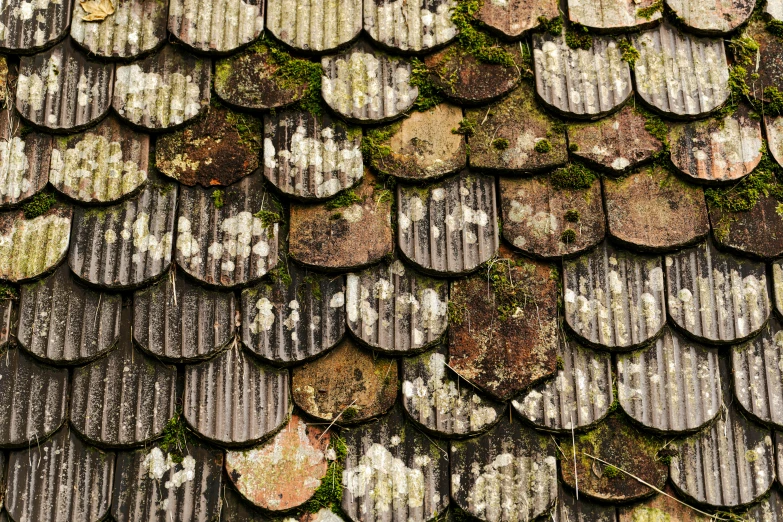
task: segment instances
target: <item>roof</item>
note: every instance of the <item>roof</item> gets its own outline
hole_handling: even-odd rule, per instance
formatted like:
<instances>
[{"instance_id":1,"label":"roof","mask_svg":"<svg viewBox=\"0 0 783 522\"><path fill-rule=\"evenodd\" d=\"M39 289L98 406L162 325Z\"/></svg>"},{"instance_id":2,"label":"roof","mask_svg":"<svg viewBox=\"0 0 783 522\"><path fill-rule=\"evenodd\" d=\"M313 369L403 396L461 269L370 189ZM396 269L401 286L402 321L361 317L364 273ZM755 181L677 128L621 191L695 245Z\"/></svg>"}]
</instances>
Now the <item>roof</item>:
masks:
<instances>
[{"instance_id":1,"label":"roof","mask_svg":"<svg viewBox=\"0 0 783 522\"><path fill-rule=\"evenodd\" d=\"M783 520L783 3L779 0L508 0L36 0L9 0L0 6L0 522L406 522L643 521Z\"/></svg>"}]
</instances>

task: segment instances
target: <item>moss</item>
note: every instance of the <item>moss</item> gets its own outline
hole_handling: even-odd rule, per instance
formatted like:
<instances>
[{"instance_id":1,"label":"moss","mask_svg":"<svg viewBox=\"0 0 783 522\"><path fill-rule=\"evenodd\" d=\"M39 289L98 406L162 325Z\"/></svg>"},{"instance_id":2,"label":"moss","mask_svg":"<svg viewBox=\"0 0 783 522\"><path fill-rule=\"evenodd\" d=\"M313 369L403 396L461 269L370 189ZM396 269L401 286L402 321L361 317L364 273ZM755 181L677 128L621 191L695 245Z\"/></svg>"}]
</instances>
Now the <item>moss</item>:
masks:
<instances>
[{"instance_id":1,"label":"moss","mask_svg":"<svg viewBox=\"0 0 783 522\"><path fill-rule=\"evenodd\" d=\"M783 201L783 170L770 156L767 150L764 150L759 164L753 172L730 187L717 187L705 189L705 195L711 206L727 212L743 212L752 210L761 197L771 196L779 201Z\"/></svg>"},{"instance_id":2,"label":"moss","mask_svg":"<svg viewBox=\"0 0 783 522\"><path fill-rule=\"evenodd\" d=\"M362 137L360 148L366 165L369 165L381 175L389 175L383 168L382 163L384 158L390 156L392 152L390 147L387 143L391 138L400 129L400 122L392 125L371 129Z\"/></svg>"},{"instance_id":3,"label":"moss","mask_svg":"<svg viewBox=\"0 0 783 522\"><path fill-rule=\"evenodd\" d=\"M19 296L19 292L17 288L8 284L0 283L0 301L7 300L17 300Z\"/></svg>"},{"instance_id":4,"label":"moss","mask_svg":"<svg viewBox=\"0 0 783 522\"><path fill-rule=\"evenodd\" d=\"M621 38L618 42L618 47L621 52L621 59L629 64L629 65L632 70L635 66L636 61L640 58L640 53L629 41Z\"/></svg>"},{"instance_id":5,"label":"moss","mask_svg":"<svg viewBox=\"0 0 783 522\"><path fill-rule=\"evenodd\" d=\"M320 484L309 501L304 506L304 511L311 513L316 513L320 510L325 508L339 514L343 495L342 478L347 449L343 440L337 435L332 433L329 447L335 451L337 459L329 464L327 471Z\"/></svg>"},{"instance_id":6,"label":"moss","mask_svg":"<svg viewBox=\"0 0 783 522\"><path fill-rule=\"evenodd\" d=\"M299 285L297 289L297 296L299 300L304 300L304 293L307 287L309 287L312 295L315 300L320 302L323 298L319 280L316 276L312 275L307 275L302 281Z\"/></svg>"},{"instance_id":7,"label":"moss","mask_svg":"<svg viewBox=\"0 0 783 522\"><path fill-rule=\"evenodd\" d=\"M745 36L744 37L738 36L728 41L728 46L734 57L736 63L745 66L749 66L754 64L759 50L759 45L753 38Z\"/></svg>"},{"instance_id":8,"label":"moss","mask_svg":"<svg viewBox=\"0 0 783 522\"><path fill-rule=\"evenodd\" d=\"M565 39L567 46L572 49L591 50L593 43L593 36L589 33L587 28L579 24L571 24L567 29Z\"/></svg>"},{"instance_id":9,"label":"moss","mask_svg":"<svg viewBox=\"0 0 783 522\"><path fill-rule=\"evenodd\" d=\"M453 326L457 326L462 324L468 311L467 306L462 303L458 304L454 301L450 300L447 305L448 323Z\"/></svg>"},{"instance_id":10,"label":"moss","mask_svg":"<svg viewBox=\"0 0 783 522\"><path fill-rule=\"evenodd\" d=\"M552 148L550 142L545 139L541 139L535 143L534 150L539 153L546 153L550 152Z\"/></svg>"},{"instance_id":11,"label":"moss","mask_svg":"<svg viewBox=\"0 0 783 522\"><path fill-rule=\"evenodd\" d=\"M669 132L669 127L667 123L662 120L659 116L639 106L635 106L634 111L645 119L645 130L651 134L655 138L659 140L663 145L663 149L659 154L661 157L668 156L669 146L668 136Z\"/></svg>"},{"instance_id":12,"label":"moss","mask_svg":"<svg viewBox=\"0 0 783 522\"><path fill-rule=\"evenodd\" d=\"M620 469L612 465L605 465L603 472L603 476L604 476L610 479L616 478L621 475Z\"/></svg>"},{"instance_id":13,"label":"moss","mask_svg":"<svg viewBox=\"0 0 783 522\"><path fill-rule=\"evenodd\" d=\"M644 8L637 9L637 17L643 18L647 20L651 20L655 13L663 11L663 0L658 0L648 7Z\"/></svg>"},{"instance_id":14,"label":"moss","mask_svg":"<svg viewBox=\"0 0 783 522\"><path fill-rule=\"evenodd\" d=\"M458 45L465 51L474 56L477 61L489 64L497 64L511 67L515 66L513 58L509 52L501 46L498 40L479 29L475 16L481 8L484 0L457 0L457 4L453 9L451 18L458 31L457 38Z\"/></svg>"},{"instance_id":15,"label":"moss","mask_svg":"<svg viewBox=\"0 0 783 522\"><path fill-rule=\"evenodd\" d=\"M437 85L433 81L429 70L423 62L416 57L411 60L412 72L411 70L410 84L418 88L418 95L413 106L417 111L424 111L436 106L444 100L443 90Z\"/></svg>"},{"instance_id":16,"label":"moss","mask_svg":"<svg viewBox=\"0 0 783 522\"><path fill-rule=\"evenodd\" d=\"M306 84L306 88L302 98L293 105L294 108L314 114L321 114L323 110L321 95L321 85L323 70L320 63L300 58L295 58L285 51L281 45L265 36L255 47L262 51L268 50L271 60L278 68L274 73L272 78L280 89L296 89Z\"/></svg>"},{"instance_id":17,"label":"moss","mask_svg":"<svg viewBox=\"0 0 783 522\"><path fill-rule=\"evenodd\" d=\"M564 370L565 365L564 362L563 358L561 356L557 356L556 361L556 366L557 370Z\"/></svg>"},{"instance_id":18,"label":"moss","mask_svg":"<svg viewBox=\"0 0 783 522\"><path fill-rule=\"evenodd\" d=\"M184 457L187 440L187 436L182 419L181 413L178 413L168 421L158 444L158 447L164 452L171 455L172 461L176 463L181 463Z\"/></svg>"},{"instance_id":19,"label":"moss","mask_svg":"<svg viewBox=\"0 0 783 522\"><path fill-rule=\"evenodd\" d=\"M393 205L394 201L394 195L393 191L385 188L377 188L376 186L377 193L375 197L376 206L377 205L388 203Z\"/></svg>"},{"instance_id":20,"label":"moss","mask_svg":"<svg viewBox=\"0 0 783 522\"><path fill-rule=\"evenodd\" d=\"M540 28L554 36L561 36L563 29L563 20L561 16L559 16L549 19L543 16L538 17L538 21L540 25Z\"/></svg>"},{"instance_id":21,"label":"moss","mask_svg":"<svg viewBox=\"0 0 783 522\"><path fill-rule=\"evenodd\" d=\"M22 122L20 122L18 126L18 131L17 129L16 135L21 138L24 138L31 133L35 131L35 129L31 126Z\"/></svg>"},{"instance_id":22,"label":"moss","mask_svg":"<svg viewBox=\"0 0 783 522\"><path fill-rule=\"evenodd\" d=\"M504 150L508 149L509 145L509 140L505 138L495 138L491 143L492 147L498 150Z\"/></svg>"},{"instance_id":23,"label":"moss","mask_svg":"<svg viewBox=\"0 0 783 522\"><path fill-rule=\"evenodd\" d=\"M771 19L771 20L767 21L766 26L767 31L776 36L783 39L783 21Z\"/></svg>"},{"instance_id":24,"label":"moss","mask_svg":"<svg viewBox=\"0 0 783 522\"><path fill-rule=\"evenodd\" d=\"M288 270L287 262L284 258L280 258L278 261L277 267L269 272L270 277L272 281L276 284L281 284L286 287L290 287L292 283L292 279Z\"/></svg>"},{"instance_id":25,"label":"moss","mask_svg":"<svg viewBox=\"0 0 783 522\"><path fill-rule=\"evenodd\" d=\"M344 411L341 416L341 419L345 421L349 421L353 419L358 415L358 411L356 407L350 407L345 410Z\"/></svg>"},{"instance_id":26,"label":"moss","mask_svg":"<svg viewBox=\"0 0 783 522\"><path fill-rule=\"evenodd\" d=\"M573 223L579 222L580 218L580 214L578 210L574 209L569 209L571 210L566 211L564 216L566 221Z\"/></svg>"},{"instance_id":27,"label":"moss","mask_svg":"<svg viewBox=\"0 0 783 522\"><path fill-rule=\"evenodd\" d=\"M326 208L332 210L347 207L357 203L362 203L362 198L358 196L354 190L350 189L342 192L328 201L326 204Z\"/></svg>"},{"instance_id":28,"label":"moss","mask_svg":"<svg viewBox=\"0 0 783 522\"><path fill-rule=\"evenodd\" d=\"M473 136L475 133L477 125L474 121L468 118L463 118L459 123L459 127L450 130L454 134L460 134L469 137Z\"/></svg>"},{"instance_id":29,"label":"moss","mask_svg":"<svg viewBox=\"0 0 783 522\"><path fill-rule=\"evenodd\" d=\"M535 298L526 282L526 278L520 274L518 269L531 275L535 268L521 260L516 262L504 259L499 259L489 265L488 274L488 279L493 289L499 320L503 321L521 316L528 304L535 302ZM512 268L515 272L512 277Z\"/></svg>"},{"instance_id":30,"label":"moss","mask_svg":"<svg viewBox=\"0 0 783 522\"><path fill-rule=\"evenodd\" d=\"M224 198L223 200L224 193L222 190L218 189L212 192L211 196L210 196L216 209L221 209L224 205Z\"/></svg>"},{"instance_id":31,"label":"moss","mask_svg":"<svg viewBox=\"0 0 783 522\"><path fill-rule=\"evenodd\" d=\"M262 209L254 214L254 217L262 219L261 220L262 227L267 229L272 228L274 224L282 221L281 213L273 211Z\"/></svg>"},{"instance_id":32,"label":"moss","mask_svg":"<svg viewBox=\"0 0 783 522\"><path fill-rule=\"evenodd\" d=\"M566 244L572 244L576 239L576 233L574 229L568 228L562 232L560 237L560 241Z\"/></svg>"},{"instance_id":33,"label":"moss","mask_svg":"<svg viewBox=\"0 0 783 522\"><path fill-rule=\"evenodd\" d=\"M263 126L261 119L244 113L235 112L229 110L226 114L226 121L237 130L240 137L239 143L247 146L256 151L260 149L262 144Z\"/></svg>"},{"instance_id":34,"label":"moss","mask_svg":"<svg viewBox=\"0 0 783 522\"><path fill-rule=\"evenodd\" d=\"M30 201L23 206L24 217L27 219L32 219L40 216L46 213L57 202L54 194L47 192L41 192L33 196L33 197Z\"/></svg>"},{"instance_id":35,"label":"moss","mask_svg":"<svg viewBox=\"0 0 783 522\"><path fill-rule=\"evenodd\" d=\"M565 167L558 169L551 174L550 178L550 182L553 188L557 190L577 190L590 188L597 177L595 173L583 165L576 163L572 163Z\"/></svg>"},{"instance_id":36,"label":"moss","mask_svg":"<svg viewBox=\"0 0 783 522\"><path fill-rule=\"evenodd\" d=\"M763 112L768 115L775 116L783 115L783 93L776 87L770 86L765 88L763 92L767 102L763 104Z\"/></svg>"},{"instance_id":37,"label":"moss","mask_svg":"<svg viewBox=\"0 0 783 522\"><path fill-rule=\"evenodd\" d=\"M576 152L579 150L579 146L575 143L571 143L568 147L568 151L572 152Z\"/></svg>"}]
</instances>

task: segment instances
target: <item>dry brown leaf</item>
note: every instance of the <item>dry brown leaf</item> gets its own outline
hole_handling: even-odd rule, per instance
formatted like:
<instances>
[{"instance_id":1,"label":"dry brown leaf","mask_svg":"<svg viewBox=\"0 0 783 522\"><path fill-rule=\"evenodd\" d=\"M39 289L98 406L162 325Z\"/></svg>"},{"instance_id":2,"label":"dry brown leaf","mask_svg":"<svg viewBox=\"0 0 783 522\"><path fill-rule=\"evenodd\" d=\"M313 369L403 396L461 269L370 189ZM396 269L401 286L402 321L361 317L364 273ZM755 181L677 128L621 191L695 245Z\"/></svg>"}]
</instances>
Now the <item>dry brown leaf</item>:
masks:
<instances>
[{"instance_id":1,"label":"dry brown leaf","mask_svg":"<svg viewBox=\"0 0 783 522\"><path fill-rule=\"evenodd\" d=\"M81 18L85 21L102 21L108 16L114 13L115 10L111 0L89 0L87 1L81 1L80 5L87 14Z\"/></svg>"}]
</instances>

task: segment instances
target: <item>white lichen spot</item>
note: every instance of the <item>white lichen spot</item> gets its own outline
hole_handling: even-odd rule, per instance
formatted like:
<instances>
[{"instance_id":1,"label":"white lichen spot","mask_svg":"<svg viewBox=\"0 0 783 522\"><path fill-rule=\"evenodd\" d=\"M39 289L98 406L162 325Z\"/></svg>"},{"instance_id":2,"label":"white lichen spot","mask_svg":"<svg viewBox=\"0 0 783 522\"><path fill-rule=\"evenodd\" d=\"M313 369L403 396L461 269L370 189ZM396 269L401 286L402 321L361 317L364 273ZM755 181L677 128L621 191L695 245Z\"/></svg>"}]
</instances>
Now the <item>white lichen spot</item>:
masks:
<instances>
[{"instance_id":1,"label":"white lichen spot","mask_svg":"<svg viewBox=\"0 0 783 522\"><path fill-rule=\"evenodd\" d=\"M275 319L274 306L268 298L265 297L258 300L255 306L257 313L250 325L250 329L253 334L258 334L264 332L268 332L273 326Z\"/></svg>"}]
</instances>

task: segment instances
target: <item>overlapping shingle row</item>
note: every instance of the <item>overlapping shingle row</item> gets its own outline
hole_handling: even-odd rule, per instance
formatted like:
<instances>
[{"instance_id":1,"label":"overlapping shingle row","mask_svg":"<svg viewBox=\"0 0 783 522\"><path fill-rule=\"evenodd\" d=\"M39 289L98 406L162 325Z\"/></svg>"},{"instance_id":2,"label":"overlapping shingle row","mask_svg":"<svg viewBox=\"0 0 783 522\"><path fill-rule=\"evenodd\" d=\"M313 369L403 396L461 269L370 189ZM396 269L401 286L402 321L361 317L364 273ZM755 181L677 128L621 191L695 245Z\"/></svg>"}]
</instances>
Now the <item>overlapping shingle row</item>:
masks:
<instances>
[{"instance_id":1,"label":"overlapping shingle row","mask_svg":"<svg viewBox=\"0 0 783 522\"><path fill-rule=\"evenodd\" d=\"M0 521L248 521L293 518L301 522L421 522L448 517L513 522L542 518L613 521L727 519L722 509L749 520L782 519L783 331L782 140L780 2L571 1L351 1L340 2L100 0L82 3L14 0L0 8L0 48L4 51L0 145Z\"/></svg>"}]
</instances>

